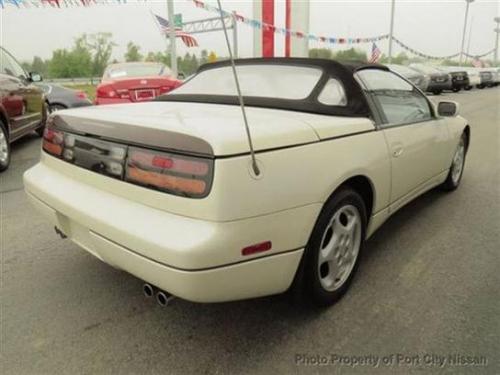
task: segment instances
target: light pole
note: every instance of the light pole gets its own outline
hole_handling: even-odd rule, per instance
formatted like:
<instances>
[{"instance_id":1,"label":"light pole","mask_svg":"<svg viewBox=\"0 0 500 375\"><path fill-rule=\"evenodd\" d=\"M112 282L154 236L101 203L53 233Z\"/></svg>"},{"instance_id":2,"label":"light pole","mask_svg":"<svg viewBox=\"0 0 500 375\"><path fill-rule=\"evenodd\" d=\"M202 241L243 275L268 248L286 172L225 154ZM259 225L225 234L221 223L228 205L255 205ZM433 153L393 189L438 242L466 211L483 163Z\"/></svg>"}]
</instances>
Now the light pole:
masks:
<instances>
[{"instance_id":1,"label":"light pole","mask_svg":"<svg viewBox=\"0 0 500 375\"><path fill-rule=\"evenodd\" d=\"M170 43L170 51L171 65L172 75L177 78L178 71L177 67L176 44L175 28L174 19L174 7L173 0L168 0L167 3L168 14L169 28L168 32Z\"/></svg>"},{"instance_id":2,"label":"light pole","mask_svg":"<svg viewBox=\"0 0 500 375\"><path fill-rule=\"evenodd\" d=\"M392 0L391 9L391 17L390 28L389 39L388 56L388 60L390 64L392 61L392 55L393 37L394 25L395 5L395 0Z\"/></svg>"},{"instance_id":3,"label":"light pole","mask_svg":"<svg viewBox=\"0 0 500 375\"><path fill-rule=\"evenodd\" d=\"M465 0L466 2L466 8L464 24L462 41L460 53L460 60L459 62L461 67L463 61L464 53L465 40L467 24L469 8L470 3L471 3L475 0Z\"/></svg>"},{"instance_id":4,"label":"light pole","mask_svg":"<svg viewBox=\"0 0 500 375\"><path fill-rule=\"evenodd\" d=\"M500 27L500 17L495 17L494 20L495 24L496 22L496 27L494 30L496 34L495 50L494 57L494 62L496 66L498 63L498 51L499 45Z\"/></svg>"}]
</instances>

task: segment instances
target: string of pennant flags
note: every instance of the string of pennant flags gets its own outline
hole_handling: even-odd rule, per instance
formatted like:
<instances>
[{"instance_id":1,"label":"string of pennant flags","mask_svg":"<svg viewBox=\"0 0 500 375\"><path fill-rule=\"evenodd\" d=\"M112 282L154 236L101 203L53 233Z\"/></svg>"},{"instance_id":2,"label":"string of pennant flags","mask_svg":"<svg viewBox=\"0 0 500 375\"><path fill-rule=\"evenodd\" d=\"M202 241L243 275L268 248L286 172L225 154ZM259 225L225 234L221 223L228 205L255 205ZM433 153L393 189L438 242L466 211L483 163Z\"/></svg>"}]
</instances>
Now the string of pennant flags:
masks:
<instances>
[{"instance_id":1,"label":"string of pennant flags","mask_svg":"<svg viewBox=\"0 0 500 375\"><path fill-rule=\"evenodd\" d=\"M445 56L432 56L418 51L412 48L405 44L397 38L393 37L394 42L396 42L402 49L407 51L414 55L431 60L443 60L452 59L460 56L460 53L456 53L451 55ZM485 53L478 55L473 55L466 53L464 53L465 56L476 59L485 57L490 54L494 53L495 49L493 49Z\"/></svg>"},{"instance_id":2,"label":"string of pennant flags","mask_svg":"<svg viewBox=\"0 0 500 375\"><path fill-rule=\"evenodd\" d=\"M336 37L317 35L296 30L284 28L246 17L236 12L221 11L216 7L204 2L200 0L185 0L191 3L196 7L214 13L221 14L225 17L234 17L236 21L244 24L250 27L272 32L278 34L321 43L336 45L348 45L369 43L373 43L388 39L390 34L384 34L372 37L360 37L354 38ZM19 8L32 8L51 7L55 8L70 7L87 7L97 5L105 5L135 3L145 2L148 0L43 0L0 0L0 7L4 9L7 4ZM460 52L446 56L434 56L423 53L410 47L397 38L393 36L393 41L399 45L402 49L407 51L414 55L431 60L439 60L452 59L460 56ZM465 56L478 59L489 55L495 51L493 49L485 53L478 55L472 55L464 53Z\"/></svg>"},{"instance_id":3,"label":"string of pennant flags","mask_svg":"<svg viewBox=\"0 0 500 375\"><path fill-rule=\"evenodd\" d=\"M253 28L255 28L301 39L309 39L310 41L314 41L333 44L352 44L369 43L383 40L388 38L389 34L385 34L373 37L363 38L344 38L321 36L288 29L270 24L246 17L236 12L229 12L222 9L222 16L227 17L234 16L237 21L245 24ZM199 0L186 0L193 3L198 8L204 9L208 11L220 14L221 12L218 8Z\"/></svg>"},{"instance_id":4,"label":"string of pennant flags","mask_svg":"<svg viewBox=\"0 0 500 375\"><path fill-rule=\"evenodd\" d=\"M276 33L294 37L301 39L304 38L314 41L332 44L350 44L373 43L389 38L389 34L385 34L374 37L362 38L342 38L321 36L305 33L284 28L276 27L273 25L245 17L235 12L232 13L222 10L222 15L226 17L233 15L236 19L236 20L252 27ZM461 55L457 53L447 56L433 56L418 51L408 46L398 39L393 36L393 40L403 49L419 57L420 57L432 60L442 60L455 58ZM195 4L196 7L220 14L220 10L218 8L199 0L186 0ZM480 55L471 55L464 53L467 57L474 58L482 58L494 52L494 49Z\"/></svg>"}]
</instances>

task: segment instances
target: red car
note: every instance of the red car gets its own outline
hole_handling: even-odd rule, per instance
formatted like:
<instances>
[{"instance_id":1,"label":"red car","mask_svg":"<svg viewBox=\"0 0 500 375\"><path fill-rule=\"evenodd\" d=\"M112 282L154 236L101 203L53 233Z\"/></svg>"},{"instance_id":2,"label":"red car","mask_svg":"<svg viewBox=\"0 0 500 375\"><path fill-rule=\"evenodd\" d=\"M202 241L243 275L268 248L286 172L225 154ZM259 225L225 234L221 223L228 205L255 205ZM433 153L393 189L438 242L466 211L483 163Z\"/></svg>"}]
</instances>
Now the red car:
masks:
<instances>
[{"instance_id":1,"label":"red car","mask_svg":"<svg viewBox=\"0 0 500 375\"><path fill-rule=\"evenodd\" d=\"M41 137L44 128L47 116L48 108L45 97L41 89L33 85L33 82L37 82L42 80L41 75L34 73L26 73L16 59L0 46L0 172L6 170L10 163L11 152L10 144L14 141L30 133L35 130Z\"/></svg>"},{"instance_id":2,"label":"red car","mask_svg":"<svg viewBox=\"0 0 500 375\"><path fill-rule=\"evenodd\" d=\"M113 64L107 67L104 73L101 83L97 88L95 103L97 105L105 104L128 103L150 101L160 95L168 92L179 86L181 82L172 76L170 69L164 65L159 63L137 62L132 63L125 63Z\"/></svg>"}]
</instances>

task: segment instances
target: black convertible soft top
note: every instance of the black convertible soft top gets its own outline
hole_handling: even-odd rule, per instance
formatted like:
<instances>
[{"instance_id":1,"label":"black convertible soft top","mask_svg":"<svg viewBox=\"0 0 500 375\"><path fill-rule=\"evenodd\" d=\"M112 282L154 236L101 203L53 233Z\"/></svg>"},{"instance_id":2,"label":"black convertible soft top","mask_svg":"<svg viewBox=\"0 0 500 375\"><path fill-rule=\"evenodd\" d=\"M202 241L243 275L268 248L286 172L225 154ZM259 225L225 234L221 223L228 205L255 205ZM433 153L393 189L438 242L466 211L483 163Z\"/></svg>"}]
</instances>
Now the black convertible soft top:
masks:
<instances>
[{"instance_id":1,"label":"black convertible soft top","mask_svg":"<svg viewBox=\"0 0 500 375\"><path fill-rule=\"evenodd\" d=\"M280 65L313 67L321 69L323 73L317 84L307 98L298 100L277 98L268 98L249 96L244 97L245 105L256 107L261 107L339 116L362 117L368 117L370 113L367 101L359 84L353 76L358 70L369 69L389 70L386 66L361 62L348 62L342 63L334 60L305 58L250 58L234 60L236 65ZM175 90L171 93L158 97L157 101L190 102L238 105L239 103L237 95L230 95L184 94L176 94ZM347 99L347 105L339 106L325 105L318 101L319 95L330 78L335 78L343 84ZM230 66L230 60L201 65L196 74L205 71Z\"/></svg>"}]
</instances>

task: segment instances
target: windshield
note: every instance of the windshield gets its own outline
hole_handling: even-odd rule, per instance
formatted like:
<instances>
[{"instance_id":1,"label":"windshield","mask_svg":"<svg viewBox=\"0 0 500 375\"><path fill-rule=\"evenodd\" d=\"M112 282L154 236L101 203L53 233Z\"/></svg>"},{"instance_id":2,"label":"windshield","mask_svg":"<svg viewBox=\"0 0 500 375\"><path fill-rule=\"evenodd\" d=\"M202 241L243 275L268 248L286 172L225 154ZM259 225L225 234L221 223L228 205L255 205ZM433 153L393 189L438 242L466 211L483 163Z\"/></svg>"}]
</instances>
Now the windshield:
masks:
<instances>
[{"instance_id":1,"label":"windshield","mask_svg":"<svg viewBox=\"0 0 500 375\"><path fill-rule=\"evenodd\" d=\"M307 98L317 84L322 74L322 70L318 68L301 66L269 65L261 64L263 65L241 65L236 67L243 96L260 97L283 99L299 100ZM175 94L237 96L237 92L231 66L226 66L218 68L210 69L202 71L172 93Z\"/></svg>"},{"instance_id":2,"label":"windshield","mask_svg":"<svg viewBox=\"0 0 500 375\"><path fill-rule=\"evenodd\" d=\"M142 77L164 75L171 75L170 69L165 66L161 64L124 64L122 65L113 65L107 68L104 74L104 78L113 79L131 77Z\"/></svg>"}]
</instances>

